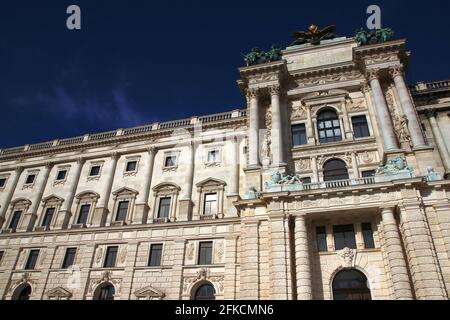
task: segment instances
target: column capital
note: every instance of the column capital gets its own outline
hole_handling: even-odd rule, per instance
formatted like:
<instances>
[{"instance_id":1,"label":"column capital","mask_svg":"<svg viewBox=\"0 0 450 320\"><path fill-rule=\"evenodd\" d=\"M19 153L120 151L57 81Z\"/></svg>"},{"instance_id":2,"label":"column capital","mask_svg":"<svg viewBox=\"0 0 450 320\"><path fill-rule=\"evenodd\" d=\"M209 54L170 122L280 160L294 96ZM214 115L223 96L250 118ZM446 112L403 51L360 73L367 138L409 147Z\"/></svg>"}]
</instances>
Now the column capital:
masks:
<instances>
[{"instance_id":1,"label":"column capital","mask_svg":"<svg viewBox=\"0 0 450 320\"><path fill-rule=\"evenodd\" d=\"M83 165L85 163L86 159L83 157L79 157L76 159L76 163L80 165Z\"/></svg>"},{"instance_id":2,"label":"column capital","mask_svg":"<svg viewBox=\"0 0 450 320\"><path fill-rule=\"evenodd\" d=\"M118 152L114 152L110 153L110 156L112 160L118 160L120 156L120 153Z\"/></svg>"},{"instance_id":3,"label":"column capital","mask_svg":"<svg viewBox=\"0 0 450 320\"><path fill-rule=\"evenodd\" d=\"M14 169L15 172L19 174L23 172L24 168L25 167L18 165L20 166L16 166Z\"/></svg>"},{"instance_id":4,"label":"column capital","mask_svg":"<svg viewBox=\"0 0 450 320\"><path fill-rule=\"evenodd\" d=\"M150 146L146 148L147 153L150 155L154 156L156 154L157 150L157 148L153 146Z\"/></svg>"},{"instance_id":5,"label":"column capital","mask_svg":"<svg viewBox=\"0 0 450 320\"><path fill-rule=\"evenodd\" d=\"M44 165L46 169L51 169L54 165L54 163L50 161L47 161Z\"/></svg>"},{"instance_id":6,"label":"column capital","mask_svg":"<svg viewBox=\"0 0 450 320\"><path fill-rule=\"evenodd\" d=\"M278 84L274 85L272 85L268 87L270 95L273 96L278 96L280 93L280 85Z\"/></svg>"},{"instance_id":7,"label":"column capital","mask_svg":"<svg viewBox=\"0 0 450 320\"><path fill-rule=\"evenodd\" d=\"M395 65L395 66L390 67L388 71L392 78L394 78L398 76L403 76L404 71L403 66L399 65Z\"/></svg>"},{"instance_id":8,"label":"column capital","mask_svg":"<svg viewBox=\"0 0 450 320\"><path fill-rule=\"evenodd\" d=\"M369 83L365 81L362 83L361 84L361 90L363 93L367 93L370 92L371 89Z\"/></svg>"},{"instance_id":9,"label":"column capital","mask_svg":"<svg viewBox=\"0 0 450 320\"><path fill-rule=\"evenodd\" d=\"M246 95L248 101L251 101L249 100L258 98L259 93L259 89L257 88L248 88Z\"/></svg>"},{"instance_id":10,"label":"column capital","mask_svg":"<svg viewBox=\"0 0 450 320\"><path fill-rule=\"evenodd\" d=\"M371 69L366 71L366 76L369 81L376 80L378 80L379 76L380 69Z\"/></svg>"}]
</instances>

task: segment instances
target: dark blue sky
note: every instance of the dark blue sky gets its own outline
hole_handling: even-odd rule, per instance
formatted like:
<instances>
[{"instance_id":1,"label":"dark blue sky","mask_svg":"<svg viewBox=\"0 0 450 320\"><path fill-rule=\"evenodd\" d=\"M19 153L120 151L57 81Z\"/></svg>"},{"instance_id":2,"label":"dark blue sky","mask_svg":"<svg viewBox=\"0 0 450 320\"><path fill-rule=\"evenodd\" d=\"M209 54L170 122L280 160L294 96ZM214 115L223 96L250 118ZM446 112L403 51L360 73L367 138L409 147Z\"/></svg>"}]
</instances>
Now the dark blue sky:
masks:
<instances>
[{"instance_id":1,"label":"dark blue sky","mask_svg":"<svg viewBox=\"0 0 450 320\"><path fill-rule=\"evenodd\" d=\"M7 0L0 2L0 148L15 146L96 132L242 108L244 104L235 83L239 76L237 69L243 65L241 54L256 46L266 49L273 43L285 46L292 42L291 31L304 30L313 22L322 26L337 24L337 35L352 36L355 28L365 26L367 5L376 3L382 7L382 24L394 28L397 38L408 38L408 48L413 54L408 78L409 82L440 80L450 78L449 57L450 48L449 23L450 5L448 1L285 1L281 0L273 1L209 1L79 0L65 1L35 0L31 1ZM78 4L82 10L82 31L69 31L66 27L66 8L71 4Z\"/></svg>"}]
</instances>

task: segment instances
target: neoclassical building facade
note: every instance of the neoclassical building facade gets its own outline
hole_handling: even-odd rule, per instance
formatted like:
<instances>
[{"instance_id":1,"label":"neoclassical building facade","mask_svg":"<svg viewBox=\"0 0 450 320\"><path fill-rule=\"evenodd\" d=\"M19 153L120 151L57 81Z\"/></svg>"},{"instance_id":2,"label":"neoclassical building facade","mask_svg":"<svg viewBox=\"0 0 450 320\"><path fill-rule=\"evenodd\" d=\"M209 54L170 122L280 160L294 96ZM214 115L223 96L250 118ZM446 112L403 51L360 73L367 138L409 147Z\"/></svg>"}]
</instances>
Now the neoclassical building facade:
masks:
<instances>
[{"instance_id":1,"label":"neoclassical building facade","mask_svg":"<svg viewBox=\"0 0 450 320\"><path fill-rule=\"evenodd\" d=\"M239 69L238 87L246 101L246 108L225 113L196 117L0 150L0 295L2 299L283 299L448 299L450 292L450 135L450 81L406 85L405 76L409 58L405 39L361 45L353 38L344 37L287 47L275 61L255 63Z\"/></svg>"}]
</instances>

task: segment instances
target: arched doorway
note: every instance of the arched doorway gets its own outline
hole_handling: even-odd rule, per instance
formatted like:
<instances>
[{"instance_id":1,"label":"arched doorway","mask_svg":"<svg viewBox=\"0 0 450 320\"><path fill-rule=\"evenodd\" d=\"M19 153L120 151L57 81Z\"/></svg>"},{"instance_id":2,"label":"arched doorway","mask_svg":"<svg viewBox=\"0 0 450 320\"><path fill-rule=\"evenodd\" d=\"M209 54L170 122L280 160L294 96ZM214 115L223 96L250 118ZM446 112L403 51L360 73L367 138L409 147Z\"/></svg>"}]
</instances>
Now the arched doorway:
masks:
<instances>
[{"instance_id":1,"label":"arched doorway","mask_svg":"<svg viewBox=\"0 0 450 320\"><path fill-rule=\"evenodd\" d=\"M195 291L194 300L215 300L215 290L213 286L209 283L205 283L205 284L199 286Z\"/></svg>"},{"instance_id":2,"label":"arched doorway","mask_svg":"<svg viewBox=\"0 0 450 320\"><path fill-rule=\"evenodd\" d=\"M347 270L343 270L337 273L334 278L332 283L333 295L333 300L371 300L371 293L368 285L368 281L366 276L361 272L352 268Z\"/></svg>"},{"instance_id":3,"label":"arched doorway","mask_svg":"<svg viewBox=\"0 0 450 320\"><path fill-rule=\"evenodd\" d=\"M108 282L104 284L99 286L96 290L94 295L93 300L114 300L115 290L114 286L110 283Z\"/></svg>"},{"instance_id":4,"label":"arched doorway","mask_svg":"<svg viewBox=\"0 0 450 320\"><path fill-rule=\"evenodd\" d=\"M15 292L12 297L12 300L29 300L32 292L32 289L30 285L29 284L25 284L20 286L15 290Z\"/></svg>"},{"instance_id":5,"label":"arched doorway","mask_svg":"<svg viewBox=\"0 0 450 320\"><path fill-rule=\"evenodd\" d=\"M324 164L323 169L323 173L324 181L327 182L332 181L345 180L349 179L348 171L347 170L346 163L343 161L339 159L331 159Z\"/></svg>"}]
</instances>

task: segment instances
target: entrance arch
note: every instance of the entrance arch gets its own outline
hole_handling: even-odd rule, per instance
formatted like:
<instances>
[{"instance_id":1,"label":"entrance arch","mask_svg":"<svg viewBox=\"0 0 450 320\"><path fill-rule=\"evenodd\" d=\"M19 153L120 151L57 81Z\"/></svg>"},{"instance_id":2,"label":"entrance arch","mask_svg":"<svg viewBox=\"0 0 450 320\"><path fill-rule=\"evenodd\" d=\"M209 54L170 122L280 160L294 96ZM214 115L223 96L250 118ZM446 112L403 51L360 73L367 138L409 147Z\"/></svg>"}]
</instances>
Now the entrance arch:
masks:
<instances>
[{"instance_id":1,"label":"entrance arch","mask_svg":"<svg viewBox=\"0 0 450 320\"><path fill-rule=\"evenodd\" d=\"M208 282L206 282L194 288L193 300L215 300L215 296L216 292L213 285Z\"/></svg>"},{"instance_id":2,"label":"entrance arch","mask_svg":"<svg viewBox=\"0 0 450 320\"><path fill-rule=\"evenodd\" d=\"M32 292L32 288L31 287L28 283L20 285L18 288L17 287L12 297L12 300L29 300Z\"/></svg>"},{"instance_id":3,"label":"entrance arch","mask_svg":"<svg viewBox=\"0 0 450 320\"><path fill-rule=\"evenodd\" d=\"M337 273L334 278L332 283L333 297L334 300L372 300L371 293L368 284L368 280L366 276L361 272L355 269L346 269Z\"/></svg>"},{"instance_id":4,"label":"entrance arch","mask_svg":"<svg viewBox=\"0 0 450 320\"><path fill-rule=\"evenodd\" d=\"M107 282L103 284L99 286L98 286L94 293L93 300L114 300L115 290L114 286L111 283Z\"/></svg>"}]
</instances>

